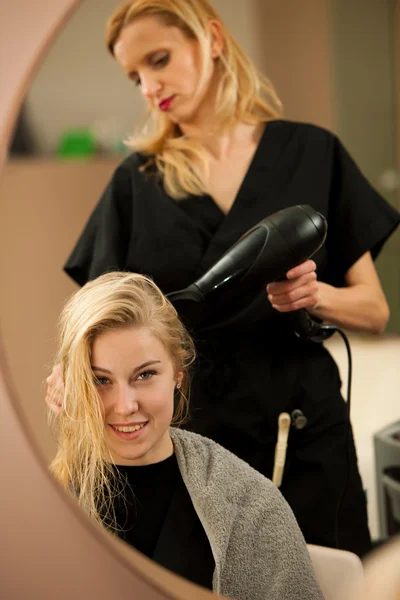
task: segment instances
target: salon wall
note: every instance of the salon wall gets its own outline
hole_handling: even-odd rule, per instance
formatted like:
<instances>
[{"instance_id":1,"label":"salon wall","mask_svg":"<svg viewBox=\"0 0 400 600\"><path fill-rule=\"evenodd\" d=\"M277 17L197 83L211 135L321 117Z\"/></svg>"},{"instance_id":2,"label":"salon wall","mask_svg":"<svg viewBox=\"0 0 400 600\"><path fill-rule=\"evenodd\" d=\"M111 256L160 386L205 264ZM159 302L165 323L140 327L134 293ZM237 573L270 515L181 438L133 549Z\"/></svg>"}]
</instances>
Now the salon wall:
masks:
<instances>
[{"instance_id":1,"label":"salon wall","mask_svg":"<svg viewBox=\"0 0 400 600\"><path fill-rule=\"evenodd\" d=\"M335 61L334 68L336 83L334 91L335 104L337 108L337 128L342 140L361 165L375 187L391 202L395 202L395 190L385 180L385 174L395 166L393 162L395 139L393 127L395 109L394 96L395 77L393 75L393 0L351 0L334 0L331 4L331 15L333 27L335 51Z\"/></svg>"},{"instance_id":2,"label":"salon wall","mask_svg":"<svg viewBox=\"0 0 400 600\"><path fill-rule=\"evenodd\" d=\"M400 134L396 132L395 121L400 102L396 102L395 87L398 83L398 71L395 66L396 42L400 31L395 18L395 2L391 0L333 0L331 4L331 11L335 61L334 68L335 86L334 95L337 114L336 131L371 183L388 202L400 209L399 167L396 163L396 145L400 145ZM400 253L400 230L386 244L385 249L377 261L377 267L386 293L390 301L392 312L389 329L400 333L400 271L398 264Z\"/></svg>"},{"instance_id":3,"label":"salon wall","mask_svg":"<svg viewBox=\"0 0 400 600\"><path fill-rule=\"evenodd\" d=\"M301 3L296 0L287 0L276 2L256 0L257 19L255 23L255 31L258 42L259 65L275 85L283 102L286 117L293 120L311 122L335 131L336 127L336 113L334 93L334 63L331 13L330 8L330 0L305 0Z\"/></svg>"},{"instance_id":4,"label":"salon wall","mask_svg":"<svg viewBox=\"0 0 400 600\"><path fill-rule=\"evenodd\" d=\"M47 155L54 153L60 134L67 128L108 126L127 133L143 110L143 103L132 85L115 66L114 61L105 49L104 38L106 20L117 4L117 0L84 0L60 33L38 72L29 91L26 103L26 115L35 144L35 152Z\"/></svg>"},{"instance_id":5,"label":"salon wall","mask_svg":"<svg viewBox=\"0 0 400 600\"><path fill-rule=\"evenodd\" d=\"M394 105L395 109L395 113L394 117L395 121L396 141L396 145L395 149L398 181L399 185L397 189L397 205L400 210L400 76L399 78L400 70L400 0L394 0L394 17L392 26L393 30L394 56L395 87L395 100Z\"/></svg>"}]
</instances>

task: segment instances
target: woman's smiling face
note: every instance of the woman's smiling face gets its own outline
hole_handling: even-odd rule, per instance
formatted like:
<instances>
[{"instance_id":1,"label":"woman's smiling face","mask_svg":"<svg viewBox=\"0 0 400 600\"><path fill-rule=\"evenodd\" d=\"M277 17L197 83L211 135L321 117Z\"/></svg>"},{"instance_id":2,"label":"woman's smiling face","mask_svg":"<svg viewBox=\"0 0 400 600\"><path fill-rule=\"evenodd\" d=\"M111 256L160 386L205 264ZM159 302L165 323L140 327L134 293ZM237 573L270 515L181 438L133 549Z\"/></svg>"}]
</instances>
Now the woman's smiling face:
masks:
<instances>
[{"instance_id":1,"label":"woman's smiling face","mask_svg":"<svg viewBox=\"0 0 400 600\"><path fill-rule=\"evenodd\" d=\"M200 45L196 39L190 37L177 27L164 25L159 17L151 16L142 16L123 28L114 47L114 56L128 77L137 84L150 106L163 112L176 124L190 124L196 121L200 109L212 110L212 100L210 91L215 70L214 58L219 54L219 42L213 42L205 76L199 89L199 84L202 74L202 61Z\"/></svg>"},{"instance_id":2,"label":"woman's smiling face","mask_svg":"<svg viewBox=\"0 0 400 600\"><path fill-rule=\"evenodd\" d=\"M174 409L174 391L177 383L182 377L181 372L177 373L172 360L163 344L146 328L131 327L106 331L97 337L92 345L91 363L96 385L103 405L107 442L115 463L121 465L142 465L155 463L165 459L172 454L173 450L169 429Z\"/></svg>"}]
</instances>

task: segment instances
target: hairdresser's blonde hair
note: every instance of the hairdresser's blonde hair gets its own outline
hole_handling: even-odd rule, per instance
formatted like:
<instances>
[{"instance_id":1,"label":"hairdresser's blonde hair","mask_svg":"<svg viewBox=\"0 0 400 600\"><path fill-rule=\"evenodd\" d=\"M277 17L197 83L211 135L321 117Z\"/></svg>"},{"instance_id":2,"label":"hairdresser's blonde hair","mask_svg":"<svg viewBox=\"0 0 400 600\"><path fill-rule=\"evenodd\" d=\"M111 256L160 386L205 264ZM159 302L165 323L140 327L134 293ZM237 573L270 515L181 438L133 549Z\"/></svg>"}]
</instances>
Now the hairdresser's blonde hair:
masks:
<instances>
[{"instance_id":1,"label":"hairdresser's blonde hair","mask_svg":"<svg viewBox=\"0 0 400 600\"><path fill-rule=\"evenodd\" d=\"M240 122L253 123L267 122L282 116L282 105L270 81L259 72L253 63L224 25L218 14L207 0L131 0L118 8L108 21L106 39L108 49L114 56L114 48L122 30L139 17L151 15L158 17L164 25L178 27L187 37L198 40L202 57L202 70L199 87L204 79L209 58L212 36L210 25L210 20L216 20L221 24L224 46L218 61L220 76L216 105L216 111L220 119L221 131ZM149 108L147 118L138 134L128 141L128 146L150 158L145 167L155 164L162 175L165 189L170 196L178 200L190 194L200 195L208 192L202 174L208 168L205 151L201 143L182 135L178 127L159 111ZM153 125L153 132L148 134L150 121Z\"/></svg>"},{"instance_id":2,"label":"hairdresser's blonde hair","mask_svg":"<svg viewBox=\"0 0 400 600\"><path fill-rule=\"evenodd\" d=\"M64 308L60 320L59 349L56 361L61 367L65 388L63 409L57 419L58 435L58 451L50 466L52 472L64 487L74 494L85 511L99 523L108 528L115 528L115 516L113 510L113 501L118 489L117 472L113 467L113 461L106 442L104 420L101 401L95 385L91 364L91 352L94 341L100 334L116 328L135 327L145 327L162 343L168 352L176 371L183 371L183 377L179 400L172 424L178 424L186 418L188 409L189 377L188 370L195 358L193 341L179 319L175 309L151 279L137 274L119 272L106 274L88 283L72 296Z\"/></svg>"}]
</instances>

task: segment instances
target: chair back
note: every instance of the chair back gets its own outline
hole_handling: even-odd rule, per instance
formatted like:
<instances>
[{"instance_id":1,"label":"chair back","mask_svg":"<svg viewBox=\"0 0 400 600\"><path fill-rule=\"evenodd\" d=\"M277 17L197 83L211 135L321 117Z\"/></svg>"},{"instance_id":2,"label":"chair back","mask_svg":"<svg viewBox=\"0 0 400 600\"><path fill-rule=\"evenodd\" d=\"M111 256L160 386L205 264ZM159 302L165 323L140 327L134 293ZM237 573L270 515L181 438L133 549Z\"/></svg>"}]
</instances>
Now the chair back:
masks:
<instances>
[{"instance_id":1,"label":"chair back","mask_svg":"<svg viewBox=\"0 0 400 600\"><path fill-rule=\"evenodd\" d=\"M346 600L354 595L361 586L364 578L362 562L358 556L352 552L308 544L307 545L316 576L325 600Z\"/></svg>"}]
</instances>

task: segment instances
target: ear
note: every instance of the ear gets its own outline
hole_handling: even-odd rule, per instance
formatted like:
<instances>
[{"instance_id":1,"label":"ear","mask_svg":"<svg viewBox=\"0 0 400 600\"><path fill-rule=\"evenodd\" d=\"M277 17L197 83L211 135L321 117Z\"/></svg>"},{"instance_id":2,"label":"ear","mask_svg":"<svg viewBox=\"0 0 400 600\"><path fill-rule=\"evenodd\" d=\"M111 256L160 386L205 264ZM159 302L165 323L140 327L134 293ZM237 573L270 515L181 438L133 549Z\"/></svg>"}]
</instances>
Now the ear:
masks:
<instances>
[{"instance_id":1,"label":"ear","mask_svg":"<svg viewBox=\"0 0 400 600\"><path fill-rule=\"evenodd\" d=\"M222 27L220 22L216 20L210 20L209 24L212 37L211 52L211 56L213 59L218 58L221 54L224 47L224 38L222 30Z\"/></svg>"},{"instance_id":2,"label":"ear","mask_svg":"<svg viewBox=\"0 0 400 600\"><path fill-rule=\"evenodd\" d=\"M183 379L184 373L183 375L183 371L178 371L176 374L176 385L178 388L179 389L181 387Z\"/></svg>"}]
</instances>

